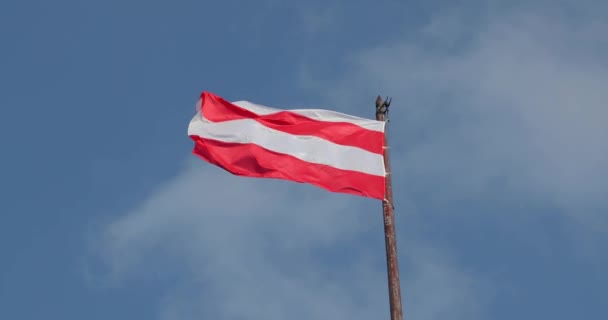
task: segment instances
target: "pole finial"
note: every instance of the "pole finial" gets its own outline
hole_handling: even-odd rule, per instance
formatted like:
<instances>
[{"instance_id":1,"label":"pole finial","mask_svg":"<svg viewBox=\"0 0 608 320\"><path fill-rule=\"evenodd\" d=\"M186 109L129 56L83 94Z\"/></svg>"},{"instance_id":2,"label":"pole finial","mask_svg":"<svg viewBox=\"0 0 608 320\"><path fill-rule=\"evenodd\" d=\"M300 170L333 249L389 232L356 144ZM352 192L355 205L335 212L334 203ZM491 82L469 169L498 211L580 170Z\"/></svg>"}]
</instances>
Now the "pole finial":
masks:
<instances>
[{"instance_id":1,"label":"pole finial","mask_svg":"<svg viewBox=\"0 0 608 320\"><path fill-rule=\"evenodd\" d=\"M388 122L388 115L389 107L391 103L392 99L388 97L387 98L386 100L383 100L381 96L379 94L376 99L376 115L382 115Z\"/></svg>"}]
</instances>

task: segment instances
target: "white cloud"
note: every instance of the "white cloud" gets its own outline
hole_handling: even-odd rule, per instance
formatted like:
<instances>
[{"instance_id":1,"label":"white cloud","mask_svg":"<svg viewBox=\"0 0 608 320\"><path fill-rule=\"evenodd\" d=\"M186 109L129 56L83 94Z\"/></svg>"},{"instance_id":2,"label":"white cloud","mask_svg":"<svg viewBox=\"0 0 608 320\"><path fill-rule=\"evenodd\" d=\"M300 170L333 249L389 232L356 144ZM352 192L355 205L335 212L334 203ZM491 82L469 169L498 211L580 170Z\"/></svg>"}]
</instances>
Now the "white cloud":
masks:
<instances>
[{"instance_id":1,"label":"white cloud","mask_svg":"<svg viewBox=\"0 0 608 320\"><path fill-rule=\"evenodd\" d=\"M487 196L555 205L588 230L606 231L607 221L600 209L607 207L605 191L608 186L608 150L605 146L608 92L602 88L608 80L605 58L599 54L606 25L595 19L568 21L533 11L511 11L490 19L480 29L472 28L456 11L437 16L422 32L425 41L392 43L351 55L353 69L338 85L319 82L309 71L306 86L326 93L328 105L362 116L371 110L376 93L394 95L391 131L395 184L442 202ZM386 279L380 224L376 221L379 203L344 195L330 194L312 187L271 180L238 178L195 161L142 203L103 228L97 247L115 280L140 275L147 277L170 274L176 278L159 309L160 318L169 320L208 317L238 319L332 318L343 319L388 318ZM397 236L400 242L404 310L408 319L481 319L493 292L477 273L474 278L443 252L420 245L425 240L415 233ZM323 254L340 251L340 262ZM417 207L398 196L397 205Z\"/></svg>"},{"instance_id":2,"label":"white cloud","mask_svg":"<svg viewBox=\"0 0 608 320\"><path fill-rule=\"evenodd\" d=\"M95 249L101 249L103 261L110 267L110 276L116 280L137 276L152 280L162 274L174 280L159 309L160 319L191 319L203 317L239 319L308 319L312 318L365 319L388 316L388 306L380 205L375 201L346 195L330 194L313 187L272 180L251 179L235 177L220 170L205 168L206 164L196 161L174 179L164 184L140 205L118 218L102 230ZM414 245L412 239L404 248L401 264L408 272L402 275L405 311L421 319L436 319L446 312L455 319L467 319L471 312L479 312L474 281L432 250Z\"/></svg>"},{"instance_id":3,"label":"white cloud","mask_svg":"<svg viewBox=\"0 0 608 320\"><path fill-rule=\"evenodd\" d=\"M420 32L420 39L391 43L351 55L352 73L345 76L337 88L321 81L316 88L332 87L326 96L337 106L360 105L367 100L370 107L376 93L394 95L391 132L396 174L408 183L408 189L431 194L432 198L445 201L486 196L515 199L519 197L559 208L566 216L586 225L588 230L607 231L608 217L602 213L608 206L608 151L605 141L608 136L608 91L604 89L608 79L608 47L604 40L608 25L592 8L577 9L571 17L556 9L543 11L534 5L501 11L475 20L461 11L447 11L436 16L434 20ZM306 86L310 87L313 77L308 73Z\"/></svg>"}]
</instances>

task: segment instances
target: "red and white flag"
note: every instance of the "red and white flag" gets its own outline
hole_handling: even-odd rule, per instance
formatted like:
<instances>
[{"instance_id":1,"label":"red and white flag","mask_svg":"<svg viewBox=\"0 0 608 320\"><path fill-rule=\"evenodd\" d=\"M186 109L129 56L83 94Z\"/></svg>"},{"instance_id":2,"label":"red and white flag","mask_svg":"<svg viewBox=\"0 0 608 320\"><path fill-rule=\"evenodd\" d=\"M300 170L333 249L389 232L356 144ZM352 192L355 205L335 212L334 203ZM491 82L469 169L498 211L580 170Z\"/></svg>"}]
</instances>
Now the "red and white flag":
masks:
<instances>
[{"instance_id":1,"label":"red and white flag","mask_svg":"<svg viewBox=\"0 0 608 320\"><path fill-rule=\"evenodd\" d=\"M384 199L386 175L383 154L385 143L385 122L361 118L332 111L315 109L285 110L275 109L245 101L229 102L218 96L204 91L196 105L196 114L189 124L188 135L195 143L193 153L208 162L218 166L235 175L251 177L282 179L300 183L308 183L332 192L344 193L379 199Z\"/></svg>"}]
</instances>

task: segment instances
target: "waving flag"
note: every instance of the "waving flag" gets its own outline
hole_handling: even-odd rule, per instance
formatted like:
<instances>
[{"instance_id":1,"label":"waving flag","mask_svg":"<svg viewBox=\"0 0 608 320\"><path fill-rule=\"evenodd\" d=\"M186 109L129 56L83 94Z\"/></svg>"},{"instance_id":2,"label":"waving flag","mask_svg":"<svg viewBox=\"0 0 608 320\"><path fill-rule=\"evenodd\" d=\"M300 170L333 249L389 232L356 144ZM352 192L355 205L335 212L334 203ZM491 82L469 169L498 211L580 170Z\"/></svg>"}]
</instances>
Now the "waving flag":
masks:
<instances>
[{"instance_id":1,"label":"waving flag","mask_svg":"<svg viewBox=\"0 0 608 320\"><path fill-rule=\"evenodd\" d=\"M385 191L385 170L383 152L385 141L385 122L366 119L331 111L315 109L285 110L271 108L246 101L229 102L218 96L204 91L196 105L196 114L189 123L188 134L195 144L193 153L208 162L239 176L282 179L300 183L308 183L332 192L344 193L379 199L383 199Z\"/></svg>"}]
</instances>

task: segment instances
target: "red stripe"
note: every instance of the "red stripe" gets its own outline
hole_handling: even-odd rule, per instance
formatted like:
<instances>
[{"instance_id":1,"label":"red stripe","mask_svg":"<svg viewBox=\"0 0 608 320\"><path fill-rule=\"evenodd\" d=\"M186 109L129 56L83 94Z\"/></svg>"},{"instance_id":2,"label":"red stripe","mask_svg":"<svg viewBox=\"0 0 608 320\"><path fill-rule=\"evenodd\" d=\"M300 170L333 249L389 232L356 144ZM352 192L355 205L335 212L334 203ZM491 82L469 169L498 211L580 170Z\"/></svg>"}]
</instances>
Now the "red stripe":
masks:
<instances>
[{"instance_id":1,"label":"red stripe","mask_svg":"<svg viewBox=\"0 0 608 320\"><path fill-rule=\"evenodd\" d=\"M384 199L385 183L385 177L373 175L360 172L340 169L324 165L307 162L286 154L277 153L266 149L254 144L247 144L229 143L203 138L196 136L190 136L195 143L193 153L208 162L218 166L235 175L249 177L282 179L300 183L308 183L332 192L344 193L379 199Z\"/></svg>"},{"instance_id":2,"label":"red stripe","mask_svg":"<svg viewBox=\"0 0 608 320\"><path fill-rule=\"evenodd\" d=\"M384 133L366 129L351 123L345 122L327 122L309 118L289 111L280 111L272 114L264 115L259 115L253 112L233 104L216 95L205 92L201 95L202 101L202 112L205 118L213 122L227 121L241 119L252 119L257 121L267 127L290 134L316 136L340 145L358 147L367 151L379 154L383 154L383 149Z\"/></svg>"}]
</instances>

